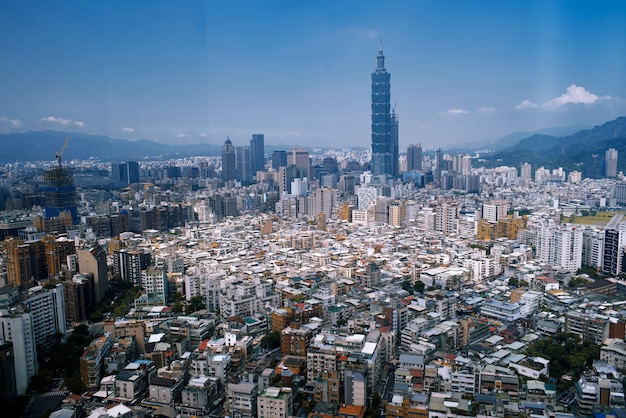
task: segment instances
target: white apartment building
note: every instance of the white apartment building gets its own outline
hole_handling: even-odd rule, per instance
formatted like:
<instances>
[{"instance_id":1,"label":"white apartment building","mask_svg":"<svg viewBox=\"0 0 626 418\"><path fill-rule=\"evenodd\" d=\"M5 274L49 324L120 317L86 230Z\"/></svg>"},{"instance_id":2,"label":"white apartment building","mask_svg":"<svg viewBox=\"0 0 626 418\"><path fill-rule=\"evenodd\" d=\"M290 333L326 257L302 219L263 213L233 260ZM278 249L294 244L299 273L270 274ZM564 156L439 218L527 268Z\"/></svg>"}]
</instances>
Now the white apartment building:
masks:
<instances>
[{"instance_id":1,"label":"white apartment building","mask_svg":"<svg viewBox=\"0 0 626 418\"><path fill-rule=\"evenodd\" d=\"M0 309L0 339L13 342L14 360L16 379L16 388L18 395L24 395L32 377L38 372L36 345L33 318L31 312L21 313L11 313L5 309Z\"/></svg>"},{"instance_id":2,"label":"white apartment building","mask_svg":"<svg viewBox=\"0 0 626 418\"><path fill-rule=\"evenodd\" d=\"M37 286L30 289L28 296L24 299L23 304L32 314L35 338L35 343L47 349L51 349L56 343L57 334L61 334L61 341L66 341L66 325L65 304L62 284L57 284L53 289L45 289L41 286Z\"/></svg>"}]
</instances>

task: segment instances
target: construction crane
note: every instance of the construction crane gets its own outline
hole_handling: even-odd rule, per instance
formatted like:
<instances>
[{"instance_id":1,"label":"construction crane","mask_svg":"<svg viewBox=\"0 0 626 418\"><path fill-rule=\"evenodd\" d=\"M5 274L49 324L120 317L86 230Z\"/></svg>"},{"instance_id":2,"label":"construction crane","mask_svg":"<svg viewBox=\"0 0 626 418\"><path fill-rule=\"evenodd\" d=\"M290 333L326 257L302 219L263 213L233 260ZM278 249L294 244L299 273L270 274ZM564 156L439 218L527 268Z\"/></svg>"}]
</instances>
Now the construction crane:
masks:
<instances>
[{"instance_id":1,"label":"construction crane","mask_svg":"<svg viewBox=\"0 0 626 418\"><path fill-rule=\"evenodd\" d=\"M62 156L68 144L70 138L69 134L66 138L64 143L61 149L61 151L57 151L56 154L56 158L58 161L58 165L60 169L62 166Z\"/></svg>"}]
</instances>

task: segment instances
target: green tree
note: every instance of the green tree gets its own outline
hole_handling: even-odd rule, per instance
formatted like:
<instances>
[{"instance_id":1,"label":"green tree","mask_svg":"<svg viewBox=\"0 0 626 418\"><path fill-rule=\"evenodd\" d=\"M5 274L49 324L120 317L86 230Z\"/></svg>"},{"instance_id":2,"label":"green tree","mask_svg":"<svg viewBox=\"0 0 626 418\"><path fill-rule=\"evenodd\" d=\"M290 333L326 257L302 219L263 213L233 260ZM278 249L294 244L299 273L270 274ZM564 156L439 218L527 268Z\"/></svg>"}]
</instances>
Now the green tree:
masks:
<instances>
[{"instance_id":1,"label":"green tree","mask_svg":"<svg viewBox=\"0 0 626 418\"><path fill-rule=\"evenodd\" d=\"M186 314L191 314L200 310L206 309L206 305L204 299L201 295L195 295L197 296L193 296L187 305L185 311Z\"/></svg>"},{"instance_id":2,"label":"green tree","mask_svg":"<svg viewBox=\"0 0 626 418\"><path fill-rule=\"evenodd\" d=\"M412 295L414 291L409 280L404 280L401 285L402 289L406 291Z\"/></svg>"},{"instance_id":3,"label":"green tree","mask_svg":"<svg viewBox=\"0 0 626 418\"><path fill-rule=\"evenodd\" d=\"M280 347L280 339L281 333L277 331L272 331L265 334L262 338L260 343L261 347L262 347L268 350L272 350L276 348Z\"/></svg>"},{"instance_id":4,"label":"green tree","mask_svg":"<svg viewBox=\"0 0 626 418\"><path fill-rule=\"evenodd\" d=\"M519 284L519 280L515 277L510 277L508 280L508 285L510 286L517 287Z\"/></svg>"},{"instance_id":5,"label":"green tree","mask_svg":"<svg viewBox=\"0 0 626 418\"><path fill-rule=\"evenodd\" d=\"M415 292L419 293L423 293L425 288L425 284L421 281L419 280L415 282L414 288Z\"/></svg>"}]
</instances>

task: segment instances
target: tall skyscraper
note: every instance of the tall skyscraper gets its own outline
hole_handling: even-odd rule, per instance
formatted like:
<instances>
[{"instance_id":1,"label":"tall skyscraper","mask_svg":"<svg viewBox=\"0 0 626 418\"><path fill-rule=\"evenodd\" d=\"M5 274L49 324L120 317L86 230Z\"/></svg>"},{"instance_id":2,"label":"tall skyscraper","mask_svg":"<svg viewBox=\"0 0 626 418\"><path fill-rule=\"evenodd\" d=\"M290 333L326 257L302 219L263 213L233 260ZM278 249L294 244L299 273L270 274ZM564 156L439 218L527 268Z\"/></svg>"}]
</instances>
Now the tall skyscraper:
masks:
<instances>
[{"instance_id":1,"label":"tall skyscraper","mask_svg":"<svg viewBox=\"0 0 626 418\"><path fill-rule=\"evenodd\" d=\"M253 174L251 170L251 151L249 146L239 146L235 148L236 152L236 163L237 179L242 182L251 182ZM253 173L256 174L256 172Z\"/></svg>"},{"instance_id":2,"label":"tall skyscraper","mask_svg":"<svg viewBox=\"0 0 626 418\"><path fill-rule=\"evenodd\" d=\"M309 174L310 166L309 155L309 151L305 149L290 149L287 154L287 166L296 165L298 172L297 177L306 177L308 178L313 177Z\"/></svg>"},{"instance_id":3,"label":"tall skyscraper","mask_svg":"<svg viewBox=\"0 0 626 418\"><path fill-rule=\"evenodd\" d=\"M377 59L377 67L375 71L371 76L372 86L372 152L371 169L374 175L386 175L398 176L398 119L396 113L391 111L390 100L390 73L387 72L384 65L384 58L381 41L379 53Z\"/></svg>"},{"instance_id":4,"label":"tall skyscraper","mask_svg":"<svg viewBox=\"0 0 626 418\"><path fill-rule=\"evenodd\" d=\"M111 163L111 177L113 184L117 187L124 187L139 182L139 167L137 162L127 162L123 163Z\"/></svg>"},{"instance_id":5,"label":"tall skyscraper","mask_svg":"<svg viewBox=\"0 0 626 418\"><path fill-rule=\"evenodd\" d=\"M423 157L422 148L420 143L416 144L410 144L407 148L407 172L416 171L422 171L422 163Z\"/></svg>"},{"instance_id":6,"label":"tall skyscraper","mask_svg":"<svg viewBox=\"0 0 626 418\"><path fill-rule=\"evenodd\" d=\"M264 134L253 134L250 143L251 165L251 170L252 176L256 176L257 171L263 171L265 166Z\"/></svg>"},{"instance_id":7,"label":"tall skyscraper","mask_svg":"<svg viewBox=\"0 0 626 418\"><path fill-rule=\"evenodd\" d=\"M236 169L236 155L235 148L228 137L222 148L222 180L225 182L236 179L237 172Z\"/></svg>"},{"instance_id":8,"label":"tall skyscraper","mask_svg":"<svg viewBox=\"0 0 626 418\"><path fill-rule=\"evenodd\" d=\"M606 151L605 156L605 162L604 166L605 170L605 177L616 177L617 175L618 150L611 148Z\"/></svg>"},{"instance_id":9,"label":"tall skyscraper","mask_svg":"<svg viewBox=\"0 0 626 418\"><path fill-rule=\"evenodd\" d=\"M275 150L272 154L272 168L277 171L278 171L280 167L286 167L287 165L287 155L286 151L282 150Z\"/></svg>"}]
</instances>

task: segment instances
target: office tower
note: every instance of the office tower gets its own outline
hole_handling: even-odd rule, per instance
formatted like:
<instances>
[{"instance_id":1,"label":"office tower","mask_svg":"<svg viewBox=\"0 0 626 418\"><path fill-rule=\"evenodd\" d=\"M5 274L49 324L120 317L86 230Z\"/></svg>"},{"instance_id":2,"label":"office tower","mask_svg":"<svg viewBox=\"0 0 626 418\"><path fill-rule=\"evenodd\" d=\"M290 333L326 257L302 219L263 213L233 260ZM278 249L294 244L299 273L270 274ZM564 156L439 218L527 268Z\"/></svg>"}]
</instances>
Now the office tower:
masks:
<instances>
[{"instance_id":1,"label":"office tower","mask_svg":"<svg viewBox=\"0 0 626 418\"><path fill-rule=\"evenodd\" d=\"M531 180L532 166L528 163L526 162L521 165L521 177L523 181L530 182Z\"/></svg>"},{"instance_id":2,"label":"office tower","mask_svg":"<svg viewBox=\"0 0 626 418\"><path fill-rule=\"evenodd\" d=\"M236 177L238 181L245 182L252 182L251 161L251 155L249 146L239 146L235 148L236 154L236 170L237 174Z\"/></svg>"},{"instance_id":3,"label":"office tower","mask_svg":"<svg viewBox=\"0 0 626 418\"><path fill-rule=\"evenodd\" d=\"M444 162L442 153L440 148L436 150L435 158L435 162L436 166L434 171L433 169L433 181L436 183L440 182L441 178L442 171L444 170Z\"/></svg>"},{"instance_id":4,"label":"office tower","mask_svg":"<svg viewBox=\"0 0 626 418\"><path fill-rule=\"evenodd\" d=\"M32 314L29 312L10 312L5 309L0 309L0 339L6 342L8 341L12 343L14 356L16 388L18 395L24 395L32 377L38 372L37 361L37 354Z\"/></svg>"},{"instance_id":5,"label":"office tower","mask_svg":"<svg viewBox=\"0 0 626 418\"><path fill-rule=\"evenodd\" d=\"M113 184L117 187L125 187L139 182L139 167L137 162L127 162L123 163L111 163L111 177Z\"/></svg>"},{"instance_id":6,"label":"office tower","mask_svg":"<svg viewBox=\"0 0 626 418\"><path fill-rule=\"evenodd\" d=\"M250 142L251 170L252 176L256 176L257 171L265 171L265 161L264 138L264 134L253 134Z\"/></svg>"},{"instance_id":7,"label":"office tower","mask_svg":"<svg viewBox=\"0 0 626 418\"><path fill-rule=\"evenodd\" d=\"M617 175L618 150L611 148L606 151L605 156L605 163L604 165L605 169L605 177L616 177Z\"/></svg>"},{"instance_id":8,"label":"office tower","mask_svg":"<svg viewBox=\"0 0 626 418\"><path fill-rule=\"evenodd\" d=\"M108 286L106 254L105 250L96 242L94 242L87 247L79 250L77 252L79 260L79 273L91 273L94 277L94 297L95 303L98 303L104 299Z\"/></svg>"},{"instance_id":9,"label":"office tower","mask_svg":"<svg viewBox=\"0 0 626 418\"><path fill-rule=\"evenodd\" d=\"M280 167L286 167L287 165L287 155L286 151L281 150L277 150L272 152L272 169L278 171Z\"/></svg>"},{"instance_id":10,"label":"office tower","mask_svg":"<svg viewBox=\"0 0 626 418\"><path fill-rule=\"evenodd\" d=\"M11 342L0 340L0 400L14 399L17 395L16 378L16 373L14 355L14 348Z\"/></svg>"},{"instance_id":11,"label":"office tower","mask_svg":"<svg viewBox=\"0 0 626 418\"><path fill-rule=\"evenodd\" d=\"M422 171L422 163L423 157L421 144L419 143L417 144L410 144L407 148L407 172L416 171Z\"/></svg>"},{"instance_id":12,"label":"office tower","mask_svg":"<svg viewBox=\"0 0 626 418\"><path fill-rule=\"evenodd\" d=\"M44 215L45 219L58 218L65 212L71 214L72 224L75 225L79 223L76 193L73 169L68 167L64 167L60 165L54 166L44 170L44 185L42 189L45 199Z\"/></svg>"},{"instance_id":13,"label":"office tower","mask_svg":"<svg viewBox=\"0 0 626 418\"><path fill-rule=\"evenodd\" d=\"M295 165L298 169L298 177L310 177L309 174L310 163L309 160L309 154L308 150L304 149L292 149L288 151L287 158L287 165Z\"/></svg>"},{"instance_id":14,"label":"office tower","mask_svg":"<svg viewBox=\"0 0 626 418\"><path fill-rule=\"evenodd\" d=\"M398 119L396 113L391 111L390 102L390 73L387 72L384 65L384 58L381 41L379 53L377 59L377 67L375 71L371 76L372 87L372 103L371 107L372 115L372 149L371 170L374 175L385 175L397 176L398 163Z\"/></svg>"},{"instance_id":15,"label":"office tower","mask_svg":"<svg viewBox=\"0 0 626 418\"><path fill-rule=\"evenodd\" d=\"M222 181L227 182L236 179L237 174L236 167L236 153L235 148L228 137L222 148Z\"/></svg>"}]
</instances>

